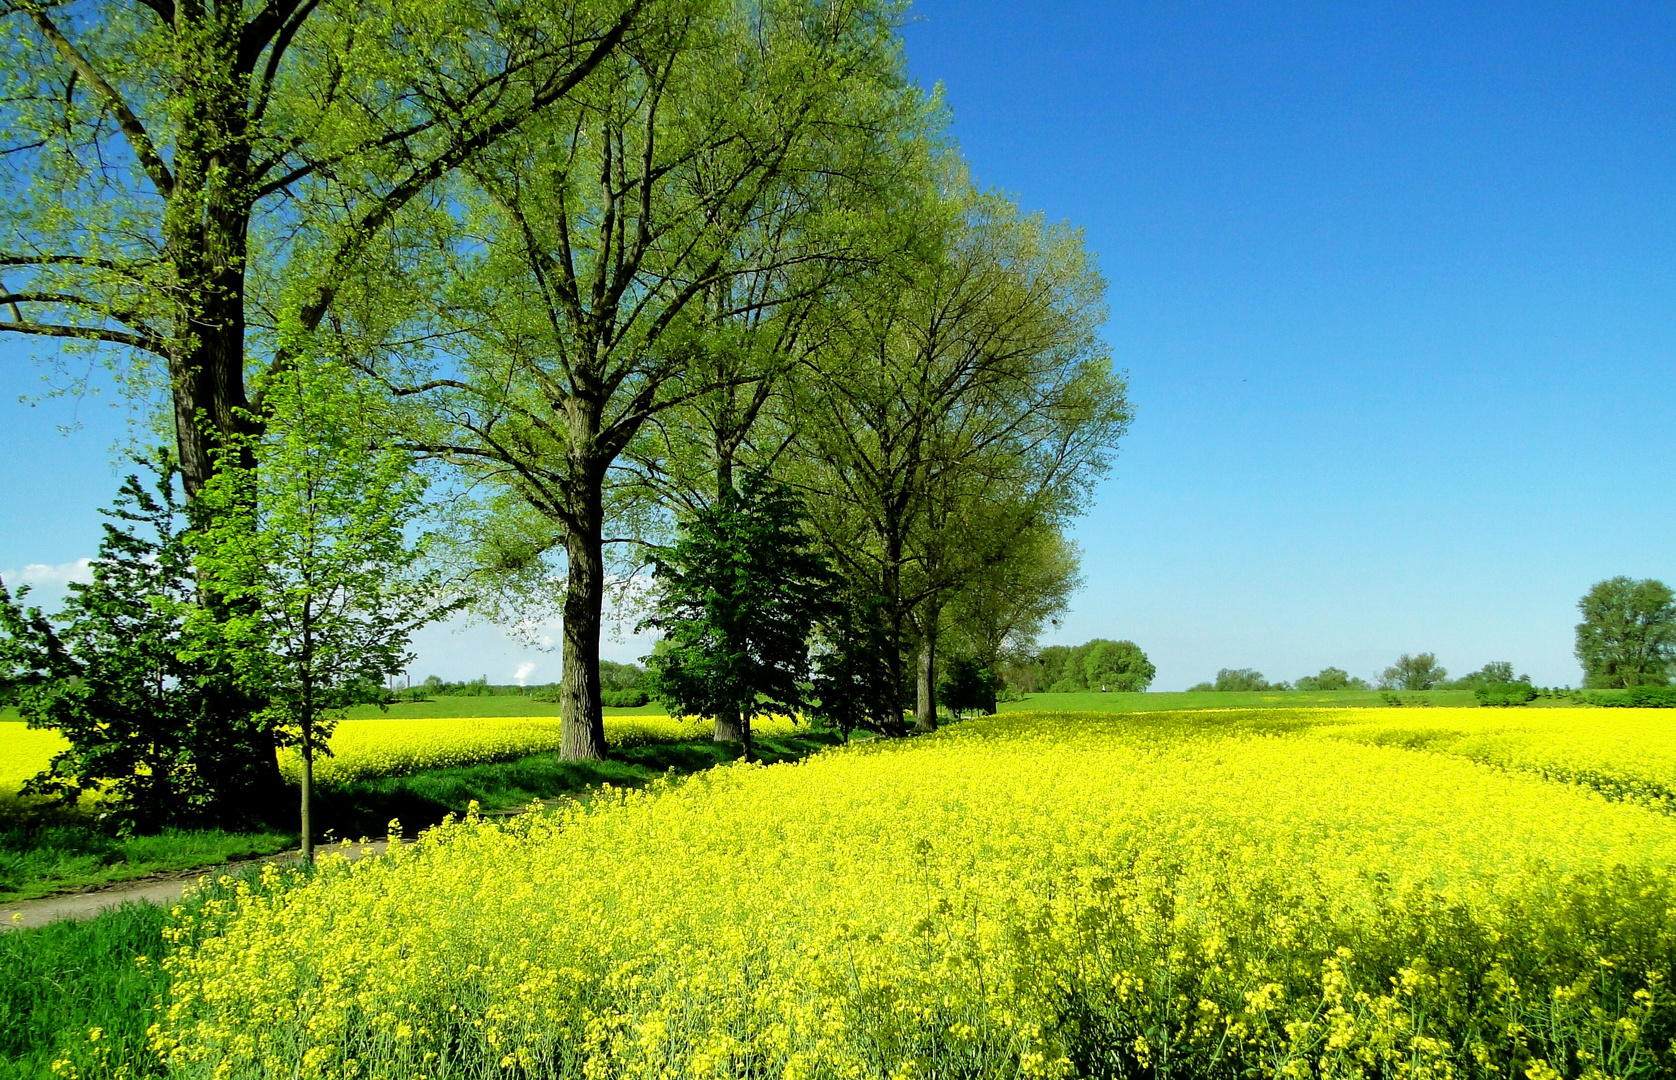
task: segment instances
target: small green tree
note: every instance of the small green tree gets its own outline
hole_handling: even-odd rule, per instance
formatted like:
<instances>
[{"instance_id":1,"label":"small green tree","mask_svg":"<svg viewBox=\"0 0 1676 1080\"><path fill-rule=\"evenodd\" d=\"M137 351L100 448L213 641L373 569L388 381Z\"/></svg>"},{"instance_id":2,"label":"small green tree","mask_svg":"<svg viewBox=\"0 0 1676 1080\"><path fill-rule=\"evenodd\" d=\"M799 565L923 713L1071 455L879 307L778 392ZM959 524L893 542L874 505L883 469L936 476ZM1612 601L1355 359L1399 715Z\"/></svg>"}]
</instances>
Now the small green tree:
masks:
<instances>
[{"instance_id":1,"label":"small green tree","mask_svg":"<svg viewBox=\"0 0 1676 1080\"><path fill-rule=\"evenodd\" d=\"M314 759L326 746L335 718L412 659L406 648L413 631L456 607L442 598L437 575L421 569L428 541L407 536L420 511L425 484L406 451L376 445L368 415L370 401L344 363L304 356L265 386L268 419L259 449L260 473L231 461L237 442L199 496L210 512L207 526L192 535L199 581L224 601L228 612L219 620L195 612L194 627L201 650L227 650L244 685L268 700L268 716L285 743L297 747L301 760L300 827L304 860L313 860L312 804Z\"/></svg>"},{"instance_id":2,"label":"small green tree","mask_svg":"<svg viewBox=\"0 0 1676 1080\"><path fill-rule=\"evenodd\" d=\"M813 664L814 676L810 713L815 719L838 730L846 739L858 728L895 736L905 734L904 711L908 704L909 687L901 681L899 668L893 661L894 640L889 631L885 600L881 597L838 593L829 604L816 633Z\"/></svg>"},{"instance_id":3,"label":"small green tree","mask_svg":"<svg viewBox=\"0 0 1676 1080\"><path fill-rule=\"evenodd\" d=\"M0 672L16 687L15 701L29 726L59 731L68 743L43 772L25 782L24 790L74 805L85 791L104 791L104 809L125 829L143 831L170 824L242 823L268 809L270 770L252 768L248 747L260 740L255 704L237 687L224 657L213 653L183 658L185 615L197 598L175 484L178 473L171 458L143 462L157 474L150 489L134 474L125 480L109 516L89 583L71 583L69 598L55 620L21 604L26 588L15 602L0 588Z\"/></svg>"},{"instance_id":4,"label":"small green tree","mask_svg":"<svg viewBox=\"0 0 1676 1080\"><path fill-rule=\"evenodd\" d=\"M1416 691L1433 689L1445 682L1448 676L1447 670L1438 664L1435 654L1427 652L1413 655L1403 653L1395 663L1381 673L1380 688Z\"/></svg>"},{"instance_id":5,"label":"small green tree","mask_svg":"<svg viewBox=\"0 0 1676 1080\"><path fill-rule=\"evenodd\" d=\"M1575 655L1584 669L1584 686L1590 688L1615 688L1668 685L1676 658L1676 594L1661 581L1620 576L1596 584L1577 603L1584 619L1576 627Z\"/></svg>"},{"instance_id":6,"label":"small green tree","mask_svg":"<svg viewBox=\"0 0 1676 1080\"><path fill-rule=\"evenodd\" d=\"M646 688L673 713L692 713L713 719L716 742L743 742L748 757L753 718L777 711L795 713L805 706L810 676L810 639L825 604L830 575L803 527L799 500L758 472L747 476L739 491L697 511L681 525L675 545L657 559L654 575L659 587L652 614L640 627L662 630L666 644L647 658Z\"/></svg>"},{"instance_id":7,"label":"small green tree","mask_svg":"<svg viewBox=\"0 0 1676 1080\"><path fill-rule=\"evenodd\" d=\"M1082 658L1083 680L1088 689L1117 692L1142 692L1149 686L1156 674L1156 669L1141 649L1131 641L1095 640L1083 647L1085 652Z\"/></svg>"},{"instance_id":8,"label":"small green tree","mask_svg":"<svg viewBox=\"0 0 1676 1080\"><path fill-rule=\"evenodd\" d=\"M972 658L958 658L948 665L947 673L938 686L937 697L958 718L967 712L994 713L996 704L997 688L995 675Z\"/></svg>"}]
</instances>

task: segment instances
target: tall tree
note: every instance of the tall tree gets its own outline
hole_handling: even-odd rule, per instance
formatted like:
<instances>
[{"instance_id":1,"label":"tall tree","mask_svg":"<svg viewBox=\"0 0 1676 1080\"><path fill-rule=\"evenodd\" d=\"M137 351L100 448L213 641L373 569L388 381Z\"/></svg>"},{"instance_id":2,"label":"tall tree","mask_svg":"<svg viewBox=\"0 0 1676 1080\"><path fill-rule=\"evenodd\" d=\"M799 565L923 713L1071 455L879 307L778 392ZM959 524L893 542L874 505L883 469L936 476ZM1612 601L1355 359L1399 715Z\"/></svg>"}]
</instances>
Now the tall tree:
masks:
<instances>
[{"instance_id":1,"label":"tall tree","mask_svg":"<svg viewBox=\"0 0 1676 1080\"><path fill-rule=\"evenodd\" d=\"M464 286L438 298L439 319L461 340L464 356L409 382L388 375L397 391L426 406L430 425L415 441L523 505L522 531L498 552L505 569L547 567L550 556L562 559L564 754L574 758L605 754L597 660L609 541L637 539L605 531L615 516L633 517L645 475L622 457L649 424L673 408L747 378L701 361L715 325L774 302L749 286L798 263L825 258L829 233L800 223L830 217L830 202L849 198L834 177L862 179L913 133L918 98L901 77L891 4L830 6L807 0L763 3L706 0L624 44L565 105L473 163L471 188L459 196L469 215L465 242L447 254Z\"/></svg>"},{"instance_id":2,"label":"tall tree","mask_svg":"<svg viewBox=\"0 0 1676 1080\"><path fill-rule=\"evenodd\" d=\"M1576 627L1576 655L1584 670L1584 685L1595 689L1669 684L1676 661L1676 594L1661 581L1618 576L1595 584L1577 603L1583 619Z\"/></svg>"},{"instance_id":3,"label":"tall tree","mask_svg":"<svg viewBox=\"0 0 1676 1080\"><path fill-rule=\"evenodd\" d=\"M269 367L283 355L273 334L279 308L294 309L307 329L317 325L347 282L375 258L376 247L406 208L473 156L573 90L628 37L647 0L574 0L568 3L444 3L439 0L144 0L77 3L19 0L5 6L7 29L0 50L0 185L7 193L0 215L8 239L0 263L11 278L0 289L0 330L116 349L127 353L137 382L164 385L186 493L194 496L211 476L219 447L257 424L246 386L246 350L257 334Z\"/></svg>"},{"instance_id":4,"label":"tall tree","mask_svg":"<svg viewBox=\"0 0 1676 1080\"><path fill-rule=\"evenodd\" d=\"M880 273L865 278L836 307L830 345L798 378L799 480L811 491L811 517L825 538L829 556L859 591L881 597L895 684L907 684L907 653L917 652L918 724L934 727L936 647L943 606L1009 542L1008 530L1051 524L1076 511L1103 470L1129 417L1122 379L1114 374L1094 331L1103 317L1103 286L1075 232L1024 216L1002 198L974 193L960 175L900 227L918 238Z\"/></svg>"},{"instance_id":5,"label":"tall tree","mask_svg":"<svg viewBox=\"0 0 1676 1080\"><path fill-rule=\"evenodd\" d=\"M191 535L200 577L229 602L230 614L214 619L201 607L191 613L209 655L227 655L250 690L264 700L274 727L301 755L300 828L304 861L313 859L313 767L337 717L411 660L406 648L412 631L451 611L435 574L421 566L428 540L407 535L420 509L424 484L406 451L381 445L367 403L347 365L302 354L263 387L270 397L269 417L256 455L265 463L261 471L223 464L200 494L210 523ZM245 456L236 442L221 452Z\"/></svg>"}]
</instances>

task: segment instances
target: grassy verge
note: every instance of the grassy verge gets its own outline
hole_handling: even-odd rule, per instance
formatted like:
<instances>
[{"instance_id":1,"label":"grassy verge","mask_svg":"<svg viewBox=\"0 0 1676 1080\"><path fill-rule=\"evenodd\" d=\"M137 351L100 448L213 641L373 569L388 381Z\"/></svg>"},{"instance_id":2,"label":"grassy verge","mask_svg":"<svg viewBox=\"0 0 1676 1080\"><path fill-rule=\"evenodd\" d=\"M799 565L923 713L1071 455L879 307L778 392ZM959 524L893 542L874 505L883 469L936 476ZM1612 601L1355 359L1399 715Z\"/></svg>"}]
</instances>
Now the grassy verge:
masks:
<instances>
[{"instance_id":1,"label":"grassy verge","mask_svg":"<svg viewBox=\"0 0 1676 1080\"><path fill-rule=\"evenodd\" d=\"M159 1071L146 1051L146 1030L153 1019L151 1007L168 982L156 960L163 955L167 910L157 905L134 903L82 923L63 922L0 934L0 967L8 976L0 981L0 1080L51 1076L54 1061L67 1058L81 1075L117 1075L124 1065L133 1077L154 1075ZM89 1041L89 1031L99 1028L100 1038Z\"/></svg>"},{"instance_id":2,"label":"grassy verge","mask_svg":"<svg viewBox=\"0 0 1676 1080\"><path fill-rule=\"evenodd\" d=\"M125 838L113 836L96 824L76 815L54 815L0 826L0 902L10 902L105 885L129 879L275 853L296 845L296 834L279 831L244 832L168 829L158 834Z\"/></svg>"}]
</instances>

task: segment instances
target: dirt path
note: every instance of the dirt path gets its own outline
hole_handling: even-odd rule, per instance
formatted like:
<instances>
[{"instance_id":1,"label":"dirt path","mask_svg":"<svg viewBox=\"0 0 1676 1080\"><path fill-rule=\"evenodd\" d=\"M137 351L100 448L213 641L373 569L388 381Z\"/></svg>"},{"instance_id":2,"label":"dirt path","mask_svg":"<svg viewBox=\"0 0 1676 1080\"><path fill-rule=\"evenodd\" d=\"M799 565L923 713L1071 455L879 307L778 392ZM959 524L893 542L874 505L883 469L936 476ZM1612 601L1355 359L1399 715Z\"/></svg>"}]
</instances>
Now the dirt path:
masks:
<instances>
[{"instance_id":1,"label":"dirt path","mask_svg":"<svg viewBox=\"0 0 1676 1080\"><path fill-rule=\"evenodd\" d=\"M0 907L0 932L38 926L63 919L86 920L130 902L169 904L177 900L203 877L238 871L264 863L295 864L300 858L300 852L295 850L263 858L208 865L187 870L148 876L92 890L21 901ZM388 841L381 841L319 849L322 855L328 851L342 854L351 860L383 853Z\"/></svg>"}]
</instances>

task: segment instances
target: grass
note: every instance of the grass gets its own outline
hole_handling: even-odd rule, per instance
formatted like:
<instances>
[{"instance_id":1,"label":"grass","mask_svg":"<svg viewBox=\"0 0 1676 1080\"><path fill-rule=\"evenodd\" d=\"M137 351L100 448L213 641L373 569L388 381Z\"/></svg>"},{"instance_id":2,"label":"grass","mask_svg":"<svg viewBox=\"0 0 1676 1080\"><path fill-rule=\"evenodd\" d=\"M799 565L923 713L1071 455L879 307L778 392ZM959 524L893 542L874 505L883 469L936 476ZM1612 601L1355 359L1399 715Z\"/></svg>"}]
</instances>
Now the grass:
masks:
<instances>
[{"instance_id":1,"label":"grass","mask_svg":"<svg viewBox=\"0 0 1676 1080\"><path fill-rule=\"evenodd\" d=\"M381 708L376 705L357 706L347 713L347 719L413 719L495 717L559 716L562 708L558 703L538 701L530 697L506 695L486 696L443 696L425 701L400 703ZM655 703L633 708L603 708L605 716L668 715L663 707Z\"/></svg>"},{"instance_id":2,"label":"grass","mask_svg":"<svg viewBox=\"0 0 1676 1080\"><path fill-rule=\"evenodd\" d=\"M119 838L79 815L56 814L18 822L0 832L0 902L10 902L105 885L141 877L276 853L296 845L296 834L282 831L230 832L215 830L166 829L154 835Z\"/></svg>"},{"instance_id":3,"label":"grass","mask_svg":"<svg viewBox=\"0 0 1676 1080\"><path fill-rule=\"evenodd\" d=\"M268 893L300 880L294 873L277 882L264 882L259 871L251 867L188 896L174 909L143 902L129 903L83 922L59 921L44 926L0 933L0 1009L0 1080L19 1080L44 1076L123 1077L134 1080L165 1075L166 1071L149 1048L148 1029L156 1019L154 1007L168 988L169 978L160 961L171 948L165 930L177 924L175 911L196 912L208 902L229 896L231 882L247 883L256 893ZM60 1060L69 1066L60 1072L52 1067Z\"/></svg>"},{"instance_id":4,"label":"grass","mask_svg":"<svg viewBox=\"0 0 1676 1080\"><path fill-rule=\"evenodd\" d=\"M83 923L63 922L0 934L0 968L8 976L0 981L0 1080L11 1080L52 1075L53 1061L68 1057L84 1075L95 1071L102 1057L112 1073L125 1064L134 1076L150 1075L161 1071L146 1050L146 1030L152 1021L151 1004L166 989L167 977L155 960L163 956L167 910L155 904L132 903ZM88 1033L100 1028L101 1039L90 1043Z\"/></svg>"}]
</instances>

